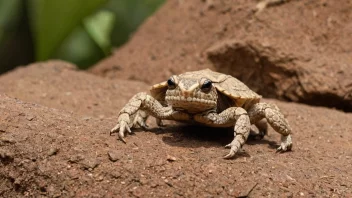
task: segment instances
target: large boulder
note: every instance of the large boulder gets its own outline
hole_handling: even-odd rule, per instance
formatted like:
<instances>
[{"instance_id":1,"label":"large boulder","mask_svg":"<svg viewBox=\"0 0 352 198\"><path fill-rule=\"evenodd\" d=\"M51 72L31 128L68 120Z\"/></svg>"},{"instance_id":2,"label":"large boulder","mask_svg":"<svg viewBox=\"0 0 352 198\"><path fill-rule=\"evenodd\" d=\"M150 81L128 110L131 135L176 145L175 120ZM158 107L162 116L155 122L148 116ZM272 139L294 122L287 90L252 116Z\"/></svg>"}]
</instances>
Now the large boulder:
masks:
<instances>
[{"instance_id":1,"label":"large boulder","mask_svg":"<svg viewBox=\"0 0 352 198\"><path fill-rule=\"evenodd\" d=\"M170 75L198 69L209 68L235 76L247 84L254 90L265 96L285 100L338 108L347 111L352 111L352 42L351 38L352 32L352 5L350 0L332 1L288 1L266 0L267 4L260 3L256 0L224 1L205 0L201 1L190 1L168 0L162 8L145 22L126 45L117 50L113 55L97 64L91 71L96 74L112 78L125 79L134 79L153 84L167 79Z\"/></svg>"}]
</instances>

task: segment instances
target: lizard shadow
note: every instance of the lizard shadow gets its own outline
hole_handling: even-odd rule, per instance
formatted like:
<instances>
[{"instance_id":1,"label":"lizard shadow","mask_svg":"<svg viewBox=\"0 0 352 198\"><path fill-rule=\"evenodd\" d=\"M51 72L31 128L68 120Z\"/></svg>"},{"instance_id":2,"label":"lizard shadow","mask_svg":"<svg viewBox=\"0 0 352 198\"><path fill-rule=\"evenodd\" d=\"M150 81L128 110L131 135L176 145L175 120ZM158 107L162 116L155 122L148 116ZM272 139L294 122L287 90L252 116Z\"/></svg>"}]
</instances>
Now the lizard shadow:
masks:
<instances>
[{"instance_id":1,"label":"lizard shadow","mask_svg":"<svg viewBox=\"0 0 352 198\"><path fill-rule=\"evenodd\" d=\"M148 129L149 132L152 132L158 135L163 135L162 138L163 142L171 146L183 147L190 148L197 148L201 147L210 148L219 147L223 147L228 144L233 140L234 136L232 127L228 128L219 128L209 127L201 125L192 125L186 124L180 123L182 124L174 124L168 125L164 127L159 128L157 127ZM250 135L248 139L245 144L250 145L263 144L268 145L268 147L272 149L276 149L279 145L276 141L269 140L265 138L261 138L261 139L256 136ZM245 155L249 155L245 151ZM243 151L241 155L243 155Z\"/></svg>"}]
</instances>

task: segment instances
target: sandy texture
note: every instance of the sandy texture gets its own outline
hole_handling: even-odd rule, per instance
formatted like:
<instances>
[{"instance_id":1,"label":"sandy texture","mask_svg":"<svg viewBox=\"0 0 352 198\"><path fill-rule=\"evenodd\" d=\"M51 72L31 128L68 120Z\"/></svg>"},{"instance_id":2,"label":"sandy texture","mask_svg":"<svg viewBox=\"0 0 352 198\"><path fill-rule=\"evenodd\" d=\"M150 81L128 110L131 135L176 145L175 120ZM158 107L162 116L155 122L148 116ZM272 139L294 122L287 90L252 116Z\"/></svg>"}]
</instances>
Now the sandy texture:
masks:
<instances>
[{"instance_id":1,"label":"sandy texture","mask_svg":"<svg viewBox=\"0 0 352 198\"><path fill-rule=\"evenodd\" d=\"M279 142L279 135L270 128L269 135L262 140L249 140L243 150L233 161L220 158L228 152L223 146L231 141L233 136L231 131L173 124L161 129L157 128L153 118L147 122L153 128L149 131L140 131L126 137L127 144L117 141L115 136L109 136L109 131L116 123L116 113L134 93L149 88L146 84L130 80L110 80L75 70L71 64L56 61L31 65L0 76L0 174L0 196L5 197L25 196L38 197L42 196L57 197L187 197L231 197L235 196L264 197L334 197L352 197L352 141L351 114L322 107L311 107L306 105L269 100L263 101L278 104L292 126L294 146L292 152L280 154L274 152Z\"/></svg>"}]
</instances>

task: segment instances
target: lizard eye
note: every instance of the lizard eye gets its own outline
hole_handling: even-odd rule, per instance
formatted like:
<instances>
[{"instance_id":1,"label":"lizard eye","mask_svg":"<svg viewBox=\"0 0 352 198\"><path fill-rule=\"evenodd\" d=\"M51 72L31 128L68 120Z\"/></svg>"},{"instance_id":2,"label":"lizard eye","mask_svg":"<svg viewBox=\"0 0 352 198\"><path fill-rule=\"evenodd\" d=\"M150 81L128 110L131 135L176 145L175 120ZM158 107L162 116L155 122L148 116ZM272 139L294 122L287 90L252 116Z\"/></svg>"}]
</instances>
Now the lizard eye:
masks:
<instances>
[{"instance_id":1,"label":"lizard eye","mask_svg":"<svg viewBox=\"0 0 352 198\"><path fill-rule=\"evenodd\" d=\"M203 92L207 92L211 90L212 86L212 81L211 81L207 79L207 80L204 81L201 87L201 89Z\"/></svg>"},{"instance_id":2,"label":"lizard eye","mask_svg":"<svg viewBox=\"0 0 352 198\"><path fill-rule=\"evenodd\" d=\"M173 78L171 77L172 78L168 79L167 84L168 84L168 88L171 89L175 89L176 88L176 84Z\"/></svg>"}]
</instances>

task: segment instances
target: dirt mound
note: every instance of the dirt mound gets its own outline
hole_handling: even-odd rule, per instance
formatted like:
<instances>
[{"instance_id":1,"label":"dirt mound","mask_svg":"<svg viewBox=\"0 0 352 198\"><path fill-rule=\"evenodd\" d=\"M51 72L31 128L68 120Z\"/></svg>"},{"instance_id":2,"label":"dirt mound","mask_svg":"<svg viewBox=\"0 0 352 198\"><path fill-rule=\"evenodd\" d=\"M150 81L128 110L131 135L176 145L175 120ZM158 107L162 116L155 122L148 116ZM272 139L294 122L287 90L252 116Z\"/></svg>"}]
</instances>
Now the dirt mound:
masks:
<instances>
[{"instance_id":1,"label":"dirt mound","mask_svg":"<svg viewBox=\"0 0 352 198\"><path fill-rule=\"evenodd\" d=\"M339 108L348 111L352 111L352 42L351 38L352 32L352 3L348 0L342 0L337 3L333 1L302 1L292 0L266 7L260 11L256 10L258 0L222 1L205 0L201 1L185 1L169 0L164 6L141 27L128 44L116 51L114 55L98 64L92 69L93 73L112 78L141 80L151 84L166 80L170 75L203 68L209 68L235 76L244 82L264 96L305 103Z\"/></svg>"},{"instance_id":2,"label":"dirt mound","mask_svg":"<svg viewBox=\"0 0 352 198\"><path fill-rule=\"evenodd\" d=\"M294 145L293 151L281 154L274 152L279 140L279 135L270 128L269 133L263 140L249 141L233 161L220 158L228 152L223 146L233 139L231 132L216 129L178 125L170 125L164 128L156 128L153 118L147 122L153 128L149 131L140 131L126 137L127 144L117 141L115 136L109 136L108 131L117 123L115 113L126 103L132 93L148 87L142 83L129 80L108 80L76 70L70 64L55 61L35 64L18 69L0 77L1 86L0 99L0 196L5 197L25 196L76 197L166 197L218 197L243 196L262 197L303 196L332 197L337 196L348 197L352 196L351 170L352 166L352 141L351 114L325 108L267 100L278 105L289 121L294 131L293 137Z\"/></svg>"},{"instance_id":3,"label":"dirt mound","mask_svg":"<svg viewBox=\"0 0 352 198\"><path fill-rule=\"evenodd\" d=\"M0 77L0 93L5 93L10 96L26 101L68 111L72 111L78 114L90 116L101 117L101 118L116 115L120 109L135 93L143 91L148 91L149 87L145 84L140 82L134 82L123 80L110 80L101 78L88 73L76 70L76 66L67 62L59 61L49 61L49 62L33 64L25 67L21 67ZM121 100L121 98L126 100Z\"/></svg>"}]
</instances>

